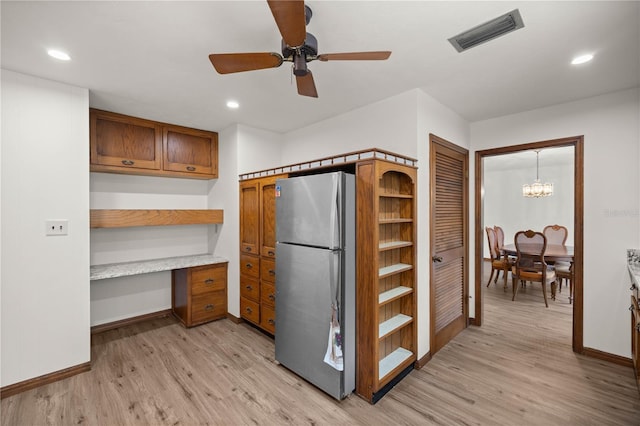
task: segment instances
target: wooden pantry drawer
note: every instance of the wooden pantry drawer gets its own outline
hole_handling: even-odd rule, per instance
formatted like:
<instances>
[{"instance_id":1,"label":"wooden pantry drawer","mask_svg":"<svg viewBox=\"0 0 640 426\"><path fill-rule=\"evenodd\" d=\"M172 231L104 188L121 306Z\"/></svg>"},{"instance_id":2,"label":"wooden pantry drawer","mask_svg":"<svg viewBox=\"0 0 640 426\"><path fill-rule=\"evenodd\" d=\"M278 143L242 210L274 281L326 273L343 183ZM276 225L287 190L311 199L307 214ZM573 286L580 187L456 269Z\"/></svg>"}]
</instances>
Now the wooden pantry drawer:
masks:
<instances>
[{"instance_id":1,"label":"wooden pantry drawer","mask_svg":"<svg viewBox=\"0 0 640 426\"><path fill-rule=\"evenodd\" d=\"M275 310L271 307L262 305L261 310L261 317L260 326L266 331L274 335L275 335Z\"/></svg>"},{"instance_id":2,"label":"wooden pantry drawer","mask_svg":"<svg viewBox=\"0 0 640 426\"><path fill-rule=\"evenodd\" d=\"M240 254L240 273L250 277L258 278L260 271L260 258L258 257L244 254Z\"/></svg>"},{"instance_id":3,"label":"wooden pantry drawer","mask_svg":"<svg viewBox=\"0 0 640 426\"><path fill-rule=\"evenodd\" d=\"M262 258L260 266L260 276L263 281L268 281L275 284L276 269L275 264L275 259L270 259Z\"/></svg>"},{"instance_id":4,"label":"wooden pantry drawer","mask_svg":"<svg viewBox=\"0 0 640 426\"><path fill-rule=\"evenodd\" d=\"M261 282L261 303L271 306L273 309L275 306L275 285L267 282Z\"/></svg>"},{"instance_id":5,"label":"wooden pantry drawer","mask_svg":"<svg viewBox=\"0 0 640 426\"><path fill-rule=\"evenodd\" d=\"M243 297L241 297L240 300L241 317L250 321L256 324L260 323L259 318L260 320L260 307L258 303Z\"/></svg>"},{"instance_id":6,"label":"wooden pantry drawer","mask_svg":"<svg viewBox=\"0 0 640 426\"><path fill-rule=\"evenodd\" d=\"M226 292L222 290L202 294L192 297L191 314L192 324L196 324L210 321L216 319L223 318L227 315L226 296Z\"/></svg>"},{"instance_id":7,"label":"wooden pantry drawer","mask_svg":"<svg viewBox=\"0 0 640 426\"><path fill-rule=\"evenodd\" d=\"M260 302L260 288L258 280L254 278L249 277L241 276L240 281L240 292L241 296L256 302Z\"/></svg>"},{"instance_id":8,"label":"wooden pantry drawer","mask_svg":"<svg viewBox=\"0 0 640 426\"><path fill-rule=\"evenodd\" d=\"M227 269L225 264L219 265L211 265L193 268L191 273L192 285L192 290L191 288L192 295L196 295L211 291L224 290L226 286L227 276Z\"/></svg>"}]
</instances>

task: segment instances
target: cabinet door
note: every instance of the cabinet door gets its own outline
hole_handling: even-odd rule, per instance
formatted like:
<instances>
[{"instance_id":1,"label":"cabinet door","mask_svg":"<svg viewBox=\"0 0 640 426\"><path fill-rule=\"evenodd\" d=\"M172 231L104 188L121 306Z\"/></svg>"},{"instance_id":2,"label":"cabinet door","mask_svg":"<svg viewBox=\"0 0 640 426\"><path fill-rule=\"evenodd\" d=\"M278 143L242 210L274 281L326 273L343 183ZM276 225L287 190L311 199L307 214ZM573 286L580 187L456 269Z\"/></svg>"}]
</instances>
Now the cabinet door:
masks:
<instances>
[{"instance_id":1,"label":"cabinet door","mask_svg":"<svg viewBox=\"0 0 640 426\"><path fill-rule=\"evenodd\" d=\"M275 192L275 182L277 177L262 180L260 187L261 207L261 255L267 257L275 258L276 226L276 215Z\"/></svg>"},{"instance_id":2,"label":"cabinet door","mask_svg":"<svg viewBox=\"0 0 640 426\"><path fill-rule=\"evenodd\" d=\"M217 167L217 134L213 132L209 132L176 126L163 126L163 146L164 150L163 169L167 171L172 171L217 177L218 172Z\"/></svg>"},{"instance_id":3,"label":"cabinet door","mask_svg":"<svg viewBox=\"0 0 640 426\"><path fill-rule=\"evenodd\" d=\"M242 253L258 255L259 239L259 221L260 217L259 206L259 184L255 181L249 181L240 183L240 249Z\"/></svg>"},{"instance_id":4,"label":"cabinet door","mask_svg":"<svg viewBox=\"0 0 640 426\"><path fill-rule=\"evenodd\" d=\"M119 167L123 169L138 169L161 170L161 154L162 140L160 126L156 122L93 109L90 112L90 161L92 165Z\"/></svg>"}]
</instances>

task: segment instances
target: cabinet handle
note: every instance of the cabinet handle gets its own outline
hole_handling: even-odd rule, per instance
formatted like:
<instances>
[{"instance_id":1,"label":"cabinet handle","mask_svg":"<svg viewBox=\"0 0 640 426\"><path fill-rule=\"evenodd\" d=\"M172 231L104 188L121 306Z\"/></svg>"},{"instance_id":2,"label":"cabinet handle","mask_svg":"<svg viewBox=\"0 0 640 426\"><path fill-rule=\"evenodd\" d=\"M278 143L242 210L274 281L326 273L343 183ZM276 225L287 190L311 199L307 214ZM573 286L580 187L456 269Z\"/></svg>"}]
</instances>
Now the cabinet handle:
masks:
<instances>
[{"instance_id":1,"label":"cabinet handle","mask_svg":"<svg viewBox=\"0 0 640 426\"><path fill-rule=\"evenodd\" d=\"M196 170L196 168L192 166L188 166L185 168L189 171L193 171L192 172Z\"/></svg>"},{"instance_id":2,"label":"cabinet handle","mask_svg":"<svg viewBox=\"0 0 640 426\"><path fill-rule=\"evenodd\" d=\"M269 275L274 276L276 272L274 270L270 270L268 271Z\"/></svg>"},{"instance_id":3,"label":"cabinet handle","mask_svg":"<svg viewBox=\"0 0 640 426\"><path fill-rule=\"evenodd\" d=\"M210 285L214 283L214 279L210 278L209 278L204 281L204 282L206 285Z\"/></svg>"},{"instance_id":4,"label":"cabinet handle","mask_svg":"<svg viewBox=\"0 0 640 426\"><path fill-rule=\"evenodd\" d=\"M246 312L250 314L252 313L252 309L249 307L248 306L245 310Z\"/></svg>"},{"instance_id":5,"label":"cabinet handle","mask_svg":"<svg viewBox=\"0 0 640 426\"><path fill-rule=\"evenodd\" d=\"M252 251L252 248L251 247L247 247L246 246L245 251L250 252Z\"/></svg>"},{"instance_id":6,"label":"cabinet handle","mask_svg":"<svg viewBox=\"0 0 640 426\"><path fill-rule=\"evenodd\" d=\"M244 266L248 269L252 269L252 264L250 263L248 263Z\"/></svg>"},{"instance_id":7,"label":"cabinet handle","mask_svg":"<svg viewBox=\"0 0 640 426\"><path fill-rule=\"evenodd\" d=\"M124 165L131 166L129 165L134 165L134 161L130 160L122 160L122 164Z\"/></svg>"},{"instance_id":8,"label":"cabinet handle","mask_svg":"<svg viewBox=\"0 0 640 426\"><path fill-rule=\"evenodd\" d=\"M273 294L269 294L268 298L270 299L268 300L275 301L275 295Z\"/></svg>"},{"instance_id":9,"label":"cabinet handle","mask_svg":"<svg viewBox=\"0 0 640 426\"><path fill-rule=\"evenodd\" d=\"M270 325L275 325L275 321L273 319L269 319L268 322Z\"/></svg>"},{"instance_id":10,"label":"cabinet handle","mask_svg":"<svg viewBox=\"0 0 640 426\"><path fill-rule=\"evenodd\" d=\"M254 290L252 289L254 288L250 285L246 285L246 286L245 288L250 291Z\"/></svg>"},{"instance_id":11,"label":"cabinet handle","mask_svg":"<svg viewBox=\"0 0 640 426\"><path fill-rule=\"evenodd\" d=\"M214 310L214 305L212 304L207 304L206 306L205 304L204 310L206 311L210 311Z\"/></svg>"},{"instance_id":12,"label":"cabinet handle","mask_svg":"<svg viewBox=\"0 0 640 426\"><path fill-rule=\"evenodd\" d=\"M275 252L273 251L268 251L268 255L271 256L275 256Z\"/></svg>"}]
</instances>

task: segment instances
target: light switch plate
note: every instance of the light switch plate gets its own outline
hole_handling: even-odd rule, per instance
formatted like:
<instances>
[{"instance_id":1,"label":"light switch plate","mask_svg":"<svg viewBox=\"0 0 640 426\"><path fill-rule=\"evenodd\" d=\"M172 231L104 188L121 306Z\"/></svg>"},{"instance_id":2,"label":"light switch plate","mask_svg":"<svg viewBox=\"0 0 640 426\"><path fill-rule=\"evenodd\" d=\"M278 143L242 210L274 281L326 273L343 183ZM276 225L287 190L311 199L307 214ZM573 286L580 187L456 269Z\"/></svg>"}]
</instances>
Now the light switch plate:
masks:
<instances>
[{"instance_id":1,"label":"light switch plate","mask_svg":"<svg viewBox=\"0 0 640 426\"><path fill-rule=\"evenodd\" d=\"M48 236L57 236L68 235L68 220L45 220L45 234Z\"/></svg>"}]
</instances>

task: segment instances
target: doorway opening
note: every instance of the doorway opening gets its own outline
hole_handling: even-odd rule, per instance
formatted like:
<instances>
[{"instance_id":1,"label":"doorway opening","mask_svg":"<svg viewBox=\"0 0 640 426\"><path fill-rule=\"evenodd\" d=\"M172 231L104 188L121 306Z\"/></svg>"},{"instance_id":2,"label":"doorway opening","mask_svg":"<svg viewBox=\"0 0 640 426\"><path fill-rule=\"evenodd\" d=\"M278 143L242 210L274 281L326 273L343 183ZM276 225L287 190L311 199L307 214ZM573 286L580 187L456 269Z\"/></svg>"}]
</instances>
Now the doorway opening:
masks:
<instances>
[{"instance_id":1,"label":"doorway opening","mask_svg":"<svg viewBox=\"0 0 640 426\"><path fill-rule=\"evenodd\" d=\"M573 147L573 203L574 281L573 315L572 328L572 347L574 352L582 353L584 348L583 343L583 248L584 184L584 167L583 136L576 136L567 138L543 141L525 144L478 151L475 156L475 287L474 295L475 299L475 317L469 322L474 325L481 326L483 321L484 306L483 299L483 281L482 277L484 256L484 228L485 224L484 215L485 208L484 203L484 160L491 157L528 151L541 150L548 148Z\"/></svg>"}]
</instances>

